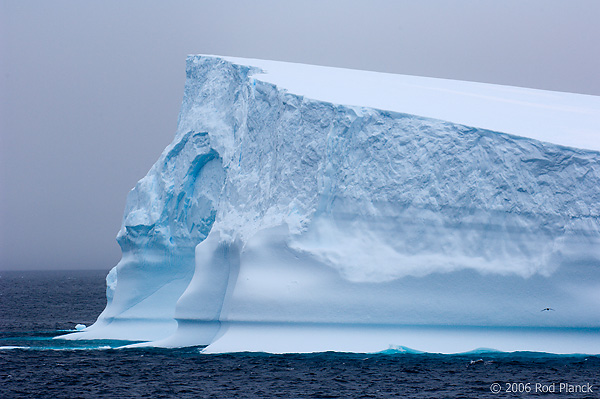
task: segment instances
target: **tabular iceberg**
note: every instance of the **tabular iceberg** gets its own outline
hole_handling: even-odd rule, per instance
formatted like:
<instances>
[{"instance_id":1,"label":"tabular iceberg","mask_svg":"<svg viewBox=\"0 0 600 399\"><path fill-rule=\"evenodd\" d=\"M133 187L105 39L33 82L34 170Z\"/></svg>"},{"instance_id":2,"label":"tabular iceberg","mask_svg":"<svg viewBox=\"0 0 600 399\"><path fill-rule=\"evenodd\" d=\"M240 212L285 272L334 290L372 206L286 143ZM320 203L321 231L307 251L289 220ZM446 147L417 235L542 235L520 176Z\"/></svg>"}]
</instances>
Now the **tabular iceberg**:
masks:
<instances>
[{"instance_id":1,"label":"tabular iceberg","mask_svg":"<svg viewBox=\"0 0 600 399\"><path fill-rule=\"evenodd\" d=\"M600 101L597 97L255 60L210 56L189 56L187 62L187 81L175 138L149 172L129 194L123 222L117 238L124 256L107 277L107 306L94 325L67 338L106 338L149 341L156 346L208 345L206 351L255 351L292 352L327 350L370 351L406 347L435 352L457 352L483 347L510 350L600 353Z\"/></svg>"}]
</instances>

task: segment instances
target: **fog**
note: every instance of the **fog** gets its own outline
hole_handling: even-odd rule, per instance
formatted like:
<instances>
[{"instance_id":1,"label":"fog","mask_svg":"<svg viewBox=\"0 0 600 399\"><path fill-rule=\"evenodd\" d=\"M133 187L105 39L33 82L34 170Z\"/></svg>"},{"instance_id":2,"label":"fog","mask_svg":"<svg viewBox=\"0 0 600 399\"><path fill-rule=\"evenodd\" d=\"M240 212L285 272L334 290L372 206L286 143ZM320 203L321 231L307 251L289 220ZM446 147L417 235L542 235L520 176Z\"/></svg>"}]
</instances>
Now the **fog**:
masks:
<instances>
[{"instance_id":1,"label":"fog","mask_svg":"<svg viewBox=\"0 0 600 399\"><path fill-rule=\"evenodd\" d=\"M519 86L600 95L600 23L600 1L511 0L499 1L305 1L292 3L276 1L126 1L39 1L3 0L0 7L0 270L21 269L108 269L117 263L121 254L114 238L119 228L127 192L142 178L174 135L184 82L186 54L199 53L268 59Z\"/></svg>"}]
</instances>

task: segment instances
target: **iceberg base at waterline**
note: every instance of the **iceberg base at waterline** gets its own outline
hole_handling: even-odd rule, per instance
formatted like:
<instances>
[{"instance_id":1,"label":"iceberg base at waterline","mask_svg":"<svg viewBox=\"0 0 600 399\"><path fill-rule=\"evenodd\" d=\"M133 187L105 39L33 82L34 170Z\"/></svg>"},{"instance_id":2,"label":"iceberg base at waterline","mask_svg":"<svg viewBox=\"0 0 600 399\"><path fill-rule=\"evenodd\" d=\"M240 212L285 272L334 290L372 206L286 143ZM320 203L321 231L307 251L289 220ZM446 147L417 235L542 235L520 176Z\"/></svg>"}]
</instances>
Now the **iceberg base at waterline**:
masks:
<instances>
[{"instance_id":1,"label":"iceberg base at waterline","mask_svg":"<svg viewBox=\"0 0 600 399\"><path fill-rule=\"evenodd\" d=\"M149 172L129 194L123 224L117 238L124 256L107 278L107 307L95 324L64 339L124 339L155 346L205 346L208 352L251 351L282 352L342 351L371 352L404 347L427 352L456 353L483 347L506 351L524 350L560 353L600 353L600 140L589 133L600 132L600 99L596 97L274 62L209 56L188 57L186 86L176 136ZM554 139L569 136L568 143Z\"/></svg>"}]
</instances>

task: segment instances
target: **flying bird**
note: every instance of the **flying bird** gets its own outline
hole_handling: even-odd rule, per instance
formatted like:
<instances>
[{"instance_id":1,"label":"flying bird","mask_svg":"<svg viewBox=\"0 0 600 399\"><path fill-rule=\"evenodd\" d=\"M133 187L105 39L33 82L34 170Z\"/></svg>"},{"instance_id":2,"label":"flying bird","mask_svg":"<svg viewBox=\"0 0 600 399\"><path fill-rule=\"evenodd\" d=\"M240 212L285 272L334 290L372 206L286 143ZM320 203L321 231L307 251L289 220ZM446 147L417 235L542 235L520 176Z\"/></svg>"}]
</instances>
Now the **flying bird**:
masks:
<instances>
[{"instance_id":1,"label":"flying bird","mask_svg":"<svg viewBox=\"0 0 600 399\"><path fill-rule=\"evenodd\" d=\"M541 310L541 312L548 311L554 311L554 309L550 308L545 308Z\"/></svg>"}]
</instances>

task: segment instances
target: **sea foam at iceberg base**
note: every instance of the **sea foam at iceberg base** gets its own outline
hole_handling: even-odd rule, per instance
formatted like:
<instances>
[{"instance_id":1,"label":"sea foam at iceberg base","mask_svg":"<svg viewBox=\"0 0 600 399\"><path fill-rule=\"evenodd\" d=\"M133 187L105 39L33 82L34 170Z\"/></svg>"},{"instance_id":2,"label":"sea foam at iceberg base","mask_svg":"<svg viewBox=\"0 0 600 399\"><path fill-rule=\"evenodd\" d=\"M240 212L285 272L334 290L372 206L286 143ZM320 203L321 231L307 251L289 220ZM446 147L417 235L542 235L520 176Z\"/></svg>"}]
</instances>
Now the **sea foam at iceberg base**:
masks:
<instances>
[{"instance_id":1,"label":"sea foam at iceberg base","mask_svg":"<svg viewBox=\"0 0 600 399\"><path fill-rule=\"evenodd\" d=\"M450 353L486 348L507 351L526 350L559 353L600 353L600 97L257 60L210 56L189 56L187 62L187 80L175 138L149 172L129 194L122 226L117 237L124 256L107 277L107 307L93 326L62 338L134 340L153 347L206 346L205 352L258 351L279 352L411 350Z\"/></svg>"}]
</instances>

